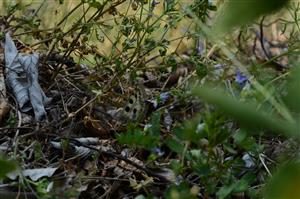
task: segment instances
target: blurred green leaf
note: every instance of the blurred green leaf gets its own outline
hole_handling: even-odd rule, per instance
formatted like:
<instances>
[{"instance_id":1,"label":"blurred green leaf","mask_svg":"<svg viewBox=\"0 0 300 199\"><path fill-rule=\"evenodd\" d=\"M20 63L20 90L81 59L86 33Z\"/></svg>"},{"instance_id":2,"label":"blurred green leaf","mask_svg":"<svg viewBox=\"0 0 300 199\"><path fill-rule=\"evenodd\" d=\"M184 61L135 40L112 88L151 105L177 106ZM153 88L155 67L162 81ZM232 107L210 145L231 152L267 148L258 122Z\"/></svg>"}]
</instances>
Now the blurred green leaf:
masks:
<instances>
[{"instance_id":1,"label":"blurred green leaf","mask_svg":"<svg viewBox=\"0 0 300 199\"><path fill-rule=\"evenodd\" d=\"M169 138L165 140L166 145L173 151L177 153L178 154L182 154L184 150L184 146L179 142L171 138Z\"/></svg>"},{"instance_id":2,"label":"blurred green leaf","mask_svg":"<svg viewBox=\"0 0 300 199\"><path fill-rule=\"evenodd\" d=\"M167 191L164 198L169 199L195 199L197 198L196 194L197 195L198 190L196 190L190 189L189 185L185 182L180 183L182 184L176 185L172 185Z\"/></svg>"},{"instance_id":3,"label":"blurred green leaf","mask_svg":"<svg viewBox=\"0 0 300 199\"><path fill-rule=\"evenodd\" d=\"M269 183L266 189L266 199L296 199L300 198L300 191L299 187L300 183L300 163L298 162L296 163L290 163L282 167L273 177Z\"/></svg>"},{"instance_id":4,"label":"blurred green leaf","mask_svg":"<svg viewBox=\"0 0 300 199\"><path fill-rule=\"evenodd\" d=\"M215 23L217 32L221 31L222 32L226 32L236 26L248 23L265 14L269 14L280 9L290 1L288 0L233 0L227 0L224 4L224 6L220 14L217 18Z\"/></svg>"},{"instance_id":5,"label":"blurred green leaf","mask_svg":"<svg viewBox=\"0 0 300 199\"><path fill-rule=\"evenodd\" d=\"M149 149L159 146L160 134L160 118L161 116L159 112L154 112L151 116L150 124L148 126L144 131L134 125L130 124L127 126L127 130L126 134L120 134L117 138L118 141L122 144L132 145L137 147Z\"/></svg>"},{"instance_id":6,"label":"blurred green leaf","mask_svg":"<svg viewBox=\"0 0 300 199\"><path fill-rule=\"evenodd\" d=\"M6 175L8 173L15 170L16 168L16 164L14 162L6 160L6 159L0 156L0 179L4 178Z\"/></svg>"},{"instance_id":7,"label":"blurred green leaf","mask_svg":"<svg viewBox=\"0 0 300 199\"><path fill-rule=\"evenodd\" d=\"M172 170L173 171L177 174L179 174L184 171L185 167L181 164L180 163L179 161L175 160L171 160L170 165L170 167Z\"/></svg>"},{"instance_id":8,"label":"blurred green leaf","mask_svg":"<svg viewBox=\"0 0 300 199\"><path fill-rule=\"evenodd\" d=\"M230 195L232 193L239 193L247 191L249 187L249 185L255 181L256 177L254 174L248 173L247 173L239 180L232 182L233 183L227 186L222 187L217 193L218 199L223 199Z\"/></svg>"},{"instance_id":9,"label":"blurred green leaf","mask_svg":"<svg viewBox=\"0 0 300 199\"><path fill-rule=\"evenodd\" d=\"M126 144L130 146L134 146L142 148L150 149L158 145L159 138L158 136L148 135L143 132L138 128L129 128L126 133L122 134L120 134L117 138L118 142L122 144Z\"/></svg>"},{"instance_id":10,"label":"blurred green leaf","mask_svg":"<svg viewBox=\"0 0 300 199\"><path fill-rule=\"evenodd\" d=\"M273 115L257 110L256 106L253 104L244 104L237 100L227 95L220 89L215 89L207 87L198 87L193 89L193 93L197 96L202 98L208 102L216 105L220 108L226 113L241 123L241 124L250 129L263 129L283 133L288 136L295 136L297 132L297 128L296 125L282 120L278 118Z\"/></svg>"},{"instance_id":11,"label":"blurred green leaf","mask_svg":"<svg viewBox=\"0 0 300 199\"><path fill-rule=\"evenodd\" d=\"M198 143L199 140L205 136L203 132L197 132L197 127L199 124L199 119L193 119L195 120L190 120L186 121L180 126L173 129L174 132L176 136L179 140L183 140L188 141L195 143Z\"/></svg>"},{"instance_id":12,"label":"blurred green leaf","mask_svg":"<svg viewBox=\"0 0 300 199\"><path fill-rule=\"evenodd\" d=\"M300 67L298 66L297 66L291 71L291 75L290 79L288 83L288 94L285 99L286 102L291 111L296 113L299 114L300 114Z\"/></svg>"},{"instance_id":13,"label":"blurred green leaf","mask_svg":"<svg viewBox=\"0 0 300 199\"><path fill-rule=\"evenodd\" d=\"M234 138L234 143L238 145L240 147L248 151L251 151L256 152L261 149L262 146L260 146L257 144L255 139L247 134L245 131L241 130L240 131L235 134L234 133L233 140Z\"/></svg>"},{"instance_id":14,"label":"blurred green leaf","mask_svg":"<svg viewBox=\"0 0 300 199\"><path fill-rule=\"evenodd\" d=\"M147 131L151 136L155 136L159 137L160 135L160 120L161 116L160 112L155 112L151 115L150 126L147 130Z\"/></svg>"},{"instance_id":15,"label":"blurred green leaf","mask_svg":"<svg viewBox=\"0 0 300 199\"><path fill-rule=\"evenodd\" d=\"M227 197L233 190L234 186L232 185L228 186L225 186L220 189L217 193L218 199L223 199Z\"/></svg>"},{"instance_id":16,"label":"blurred green leaf","mask_svg":"<svg viewBox=\"0 0 300 199\"><path fill-rule=\"evenodd\" d=\"M226 120L223 114L218 111L217 111L213 113L206 114L205 119L206 126L205 130L207 134L208 142L209 140L209 145L213 147L218 145L225 141L230 135L230 131L229 130L226 126Z\"/></svg>"}]
</instances>

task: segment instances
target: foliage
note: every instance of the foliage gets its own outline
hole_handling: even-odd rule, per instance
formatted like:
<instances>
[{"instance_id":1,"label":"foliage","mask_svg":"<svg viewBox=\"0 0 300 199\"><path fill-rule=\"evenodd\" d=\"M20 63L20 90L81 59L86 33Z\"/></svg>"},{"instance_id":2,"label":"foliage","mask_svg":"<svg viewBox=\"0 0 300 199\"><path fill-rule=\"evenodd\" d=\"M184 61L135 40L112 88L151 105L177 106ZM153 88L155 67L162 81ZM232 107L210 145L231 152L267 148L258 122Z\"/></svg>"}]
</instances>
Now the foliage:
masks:
<instances>
[{"instance_id":1,"label":"foliage","mask_svg":"<svg viewBox=\"0 0 300 199\"><path fill-rule=\"evenodd\" d=\"M77 196L81 198L102 197L119 197L152 198L163 197L171 199L184 198L298 198L299 164L298 152L300 113L300 70L298 56L300 46L298 38L300 30L298 23L299 4L284 0L262 1L256 0L250 1L170 0L161 1L149 0L94 0L68 1L58 0L54 12L47 0L38 4L19 2L4 2L6 15L1 17L4 32L11 31L14 38L25 42L24 52L39 51L42 55L41 84L53 98L50 122L31 127L20 128L17 114L12 114L6 119L7 131L14 128L26 133L22 136L13 138L14 148L7 153L19 161L22 169L45 165L58 165L64 180L62 189L59 181L50 193L53 183L52 176L35 182L20 177L19 183L24 191L34 191L42 198ZM272 34L262 31L270 26L283 32L276 34L283 42L269 42L268 37ZM15 168L15 164L3 159L0 179ZM279 143L288 142L287 153L278 158L284 150ZM89 136L97 137L97 147L92 146ZM278 47L280 53L273 56L269 50ZM76 140L80 135L85 143ZM40 134L32 136L31 130ZM56 114L60 114L59 119L54 119ZM285 13L279 17L276 12ZM266 17L271 25L265 23ZM286 12L292 16L286 18ZM220 33L223 37L214 37ZM286 35L283 39L279 35Z\"/></svg>"},{"instance_id":2,"label":"foliage","mask_svg":"<svg viewBox=\"0 0 300 199\"><path fill-rule=\"evenodd\" d=\"M218 17L216 22L217 28L217 29L222 30L223 28L223 31L229 30L233 27L247 23L251 22L256 19L260 16L274 12L278 11L278 10L289 3L289 0L270 0L262 1L258 0L248 1L242 2L244 1L228 0L230 1L226 1L224 5L224 9Z\"/></svg>"},{"instance_id":3,"label":"foliage","mask_svg":"<svg viewBox=\"0 0 300 199\"><path fill-rule=\"evenodd\" d=\"M1 164L0 172L1 170L0 174L0 178L2 179L7 176L5 175L8 174L10 172L14 171L17 167L15 162L11 161L10 161L6 159L2 156L0 159L0 166Z\"/></svg>"}]
</instances>

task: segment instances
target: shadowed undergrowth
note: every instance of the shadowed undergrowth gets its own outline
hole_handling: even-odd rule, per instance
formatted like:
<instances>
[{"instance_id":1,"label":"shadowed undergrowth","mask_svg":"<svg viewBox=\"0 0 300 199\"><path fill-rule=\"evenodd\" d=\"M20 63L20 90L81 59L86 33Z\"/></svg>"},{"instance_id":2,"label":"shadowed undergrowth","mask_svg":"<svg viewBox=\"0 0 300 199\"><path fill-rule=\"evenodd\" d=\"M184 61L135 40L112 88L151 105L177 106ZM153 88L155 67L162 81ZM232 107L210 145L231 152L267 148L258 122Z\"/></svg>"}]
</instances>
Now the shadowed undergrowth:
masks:
<instances>
[{"instance_id":1,"label":"shadowed undergrowth","mask_svg":"<svg viewBox=\"0 0 300 199\"><path fill-rule=\"evenodd\" d=\"M3 155L0 196L4 198L99 198L206 198L299 198L297 183L299 179L299 84L299 30L298 23L299 3L286 1L257 1L248 2L196 0L192 1L102 0L66 1L2 1L3 14L0 18L2 41L1 49L2 57L0 83L1 87L0 124L0 150ZM35 53L39 55L38 82L46 96L50 99L45 105L46 116L39 121L35 116L36 110L23 111L20 107L19 97L13 86L4 85L11 73L19 75L17 79L27 90L31 85L31 81L23 82L28 76L20 76L29 70L25 65L21 72L8 71L7 54L4 59L4 49L8 42L4 37L7 32L11 35L20 57ZM22 65L22 61L14 59L10 62Z\"/></svg>"}]
</instances>

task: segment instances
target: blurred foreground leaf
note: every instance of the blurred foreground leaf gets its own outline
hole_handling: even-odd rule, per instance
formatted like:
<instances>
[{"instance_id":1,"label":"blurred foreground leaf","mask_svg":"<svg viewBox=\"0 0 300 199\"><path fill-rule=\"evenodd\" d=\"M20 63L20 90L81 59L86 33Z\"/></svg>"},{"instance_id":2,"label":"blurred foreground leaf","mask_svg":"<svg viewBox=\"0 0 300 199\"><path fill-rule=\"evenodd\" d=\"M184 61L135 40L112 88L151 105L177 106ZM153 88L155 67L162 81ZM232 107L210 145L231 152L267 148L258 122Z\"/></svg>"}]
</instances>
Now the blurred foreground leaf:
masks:
<instances>
[{"instance_id":1,"label":"blurred foreground leaf","mask_svg":"<svg viewBox=\"0 0 300 199\"><path fill-rule=\"evenodd\" d=\"M219 89L215 89L207 87L197 87L193 89L193 93L208 102L216 105L220 108L226 113L238 121L243 125L248 128L253 129L263 129L283 133L288 136L295 136L297 129L296 125L285 121L265 112L257 110L256 106L252 104L244 104L239 101L228 96L223 91Z\"/></svg>"},{"instance_id":2,"label":"blurred foreground leaf","mask_svg":"<svg viewBox=\"0 0 300 199\"><path fill-rule=\"evenodd\" d=\"M287 95L285 100L287 104L291 111L297 114L300 114L300 67L298 66L291 71L291 76L288 85L288 95Z\"/></svg>"},{"instance_id":3,"label":"blurred foreground leaf","mask_svg":"<svg viewBox=\"0 0 300 199\"><path fill-rule=\"evenodd\" d=\"M273 177L267 187L266 192L266 199L296 199L300 198L300 191L299 187L300 183L300 163L298 162L296 163L291 163L282 167Z\"/></svg>"},{"instance_id":4,"label":"blurred foreground leaf","mask_svg":"<svg viewBox=\"0 0 300 199\"><path fill-rule=\"evenodd\" d=\"M8 173L16 169L16 164L14 162L10 161L7 160L0 156L0 179L4 178L6 175Z\"/></svg>"},{"instance_id":5,"label":"blurred foreground leaf","mask_svg":"<svg viewBox=\"0 0 300 199\"><path fill-rule=\"evenodd\" d=\"M217 32L222 31L220 32L225 32L229 31L233 27L247 23L248 23L265 14L269 14L270 13L278 10L288 3L290 1L288 0L244 0L246 1L240 0L227 0L224 4L221 14L217 17L216 22L216 28Z\"/></svg>"}]
</instances>

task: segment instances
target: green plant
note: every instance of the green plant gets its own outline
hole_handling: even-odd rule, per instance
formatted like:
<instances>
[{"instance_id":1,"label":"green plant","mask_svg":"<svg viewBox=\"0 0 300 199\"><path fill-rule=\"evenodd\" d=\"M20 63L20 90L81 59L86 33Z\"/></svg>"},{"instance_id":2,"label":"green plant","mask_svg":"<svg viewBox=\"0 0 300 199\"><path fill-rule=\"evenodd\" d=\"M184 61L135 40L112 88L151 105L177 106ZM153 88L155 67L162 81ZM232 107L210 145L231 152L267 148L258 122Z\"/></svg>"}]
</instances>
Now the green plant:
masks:
<instances>
[{"instance_id":1,"label":"green plant","mask_svg":"<svg viewBox=\"0 0 300 199\"><path fill-rule=\"evenodd\" d=\"M21 136L15 148L15 155L25 148L20 159L21 163L28 166L31 160L27 160L30 147L23 147L23 143L32 144L34 162L33 166L56 163L65 173L81 173L76 177L77 182L65 192L65 197L79 195L81 190L88 190L80 197L87 198L93 196L111 197L118 193L139 198L154 198L163 196L170 199L183 198L262 198L264 190L263 184L270 181L266 187L266 197L273 198L280 186L285 190L279 198L293 198L287 193L298 194L294 186L299 178L299 167L297 155L293 154L293 159L276 174L274 179L270 177L277 166L274 160L265 158L265 153L270 147L272 138L281 140L291 138L298 142L299 138L300 109L299 102L300 69L297 62L299 51L299 5L280 0L272 1L240 1L230 0L223 3L206 0L167 0L158 2L154 0L91 0L69 1L58 0L51 9L49 1L41 1L39 5L4 1L7 15L1 18L5 27L13 32L13 37L25 42L31 51L37 51L44 55L40 65L47 66L42 72L41 78L50 94L54 86L59 92L59 97L55 96L54 100L63 99L56 104L62 112L62 121L51 121L51 129L44 125L38 130L46 133L44 143L40 144L41 136L33 144L32 137L26 143L27 134ZM275 13L285 6L290 17L274 17L276 21L280 21L281 31L289 34L285 52L257 63L247 47L257 33L252 22L262 18L257 24L262 27L266 15ZM124 129L118 112L130 93L137 90L136 85L148 82L159 83L146 91L151 93L142 100L149 106L145 117L128 123ZM101 150L87 158L69 157L77 142L69 137L85 136L93 130L101 137L109 136L108 146L101 142ZM19 182L24 190L36 191L41 197L47 198L47 188L51 181L44 179L34 182L20 178ZM62 155L48 158L48 148L43 145L56 136L60 141ZM293 70L278 68L275 61L288 55L293 65ZM11 128L16 127L17 119L12 113L6 123ZM71 95L78 101L83 96L79 108L75 103L70 105L68 101ZM3 178L9 170L10 162L3 160ZM169 177L166 183L159 184L160 175ZM169 88L168 79L179 79ZM90 118L93 128L87 127L86 118ZM87 146L86 151L98 150L98 148ZM54 54L61 56L59 60L51 60ZM121 128L113 122L120 118ZM144 171L153 175L144 179ZM112 116L105 127L106 116ZM284 185L279 182L284 178L288 183ZM64 79L68 85L59 86ZM125 157L115 154L121 151ZM64 96L69 90L69 83L71 94ZM114 191L115 186L122 191ZM127 154L131 160L126 162ZM130 169L132 165L138 169ZM56 189L52 195L56 197Z\"/></svg>"},{"instance_id":2,"label":"green plant","mask_svg":"<svg viewBox=\"0 0 300 199\"><path fill-rule=\"evenodd\" d=\"M0 172L1 170L0 175L0 179L2 179L6 177L6 173L7 174L10 172L14 171L17 167L15 162L10 160L8 160L2 156L0 158L0 166L1 164Z\"/></svg>"}]
</instances>

